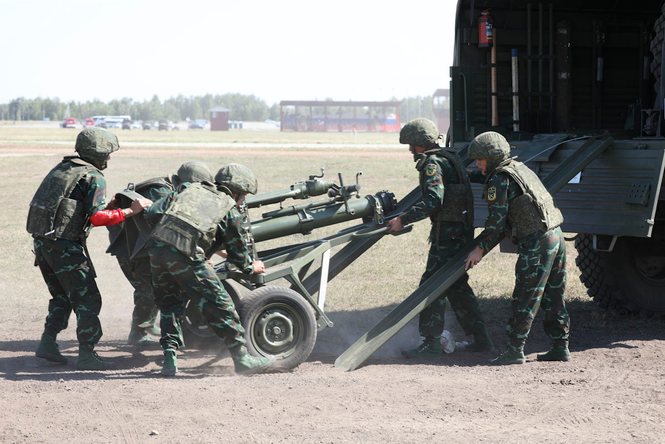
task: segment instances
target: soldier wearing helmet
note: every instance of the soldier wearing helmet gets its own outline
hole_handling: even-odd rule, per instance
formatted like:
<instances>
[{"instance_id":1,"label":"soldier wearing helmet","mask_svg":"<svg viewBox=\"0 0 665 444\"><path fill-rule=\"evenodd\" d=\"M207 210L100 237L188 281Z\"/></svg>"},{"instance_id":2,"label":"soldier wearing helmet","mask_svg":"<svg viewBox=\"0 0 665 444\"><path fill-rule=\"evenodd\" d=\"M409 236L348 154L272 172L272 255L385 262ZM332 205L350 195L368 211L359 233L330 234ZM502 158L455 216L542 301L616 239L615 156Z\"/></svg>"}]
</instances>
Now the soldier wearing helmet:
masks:
<instances>
[{"instance_id":1,"label":"soldier wearing helmet","mask_svg":"<svg viewBox=\"0 0 665 444\"><path fill-rule=\"evenodd\" d=\"M564 295L566 280L566 258L564 237L559 226L564 220L553 199L536 174L523 164L510 157L510 147L504 136L495 132L485 132L474 138L469 147L469 157L475 159L480 170L470 174L471 181L484 184L484 198L488 204L489 211L484 230L479 237L478 247L466 259L466 268L472 268L499 240L502 233L507 233L518 246L519 255L516 265L516 280L511 306L513 313L506 329L510 342L506 351L490 362L497 365L525 363L524 345L541 303L545 311L543 326L552 341L552 348L546 353L536 356L539 361L570 361L570 354L568 349L570 320L565 306Z\"/></svg>"},{"instance_id":2,"label":"soldier wearing helmet","mask_svg":"<svg viewBox=\"0 0 665 444\"><path fill-rule=\"evenodd\" d=\"M76 367L82 370L103 370L111 367L112 363L103 360L94 352L94 347L103 334L98 316L101 308L101 296L95 281L95 272L85 246L85 240L91 226L115 225L140 212L152 202L147 199L139 199L126 209L114 209L114 199L105 204L105 180L101 170L106 168L111 153L120 149L117 137L107 130L100 128L86 128L78 135L75 147L78 156L66 156L44 179L31 201L27 222L27 231L33 235L36 261L51 294L45 328L36 352L36 356L57 363L67 363L67 358L60 353L56 340L57 334L66 328L72 310L76 313L79 351Z\"/></svg>"},{"instance_id":3,"label":"soldier wearing helmet","mask_svg":"<svg viewBox=\"0 0 665 444\"><path fill-rule=\"evenodd\" d=\"M420 176L421 199L409 211L389 221L390 232L399 231L405 225L428 218L431 222L430 245L426 269L420 280L420 286L443 266L465 245L473 239L473 198L466 171L456 153L442 149L438 144L440 137L438 129L432 120L420 118L408 122L400 132L400 143L408 144ZM476 297L468 282L468 275L464 274L450 289L420 313L419 330L424 339L421 347L403 352L405 357L440 357L443 353L440 338L444 328L446 298L450 301L458 321L466 334L474 336L474 341L466 348L471 351L487 351L494 347L486 330L483 317L479 309Z\"/></svg>"},{"instance_id":4,"label":"soldier wearing helmet","mask_svg":"<svg viewBox=\"0 0 665 444\"><path fill-rule=\"evenodd\" d=\"M205 181L192 184L183 184L182 190L161 199L152 206L147 215L149 221L158 221L151 235L149 251L155 302L161 313L161 344L164 349L165 356L162 374L170 377L177 373L176 350L183 345L181 326L184 310L183 293L192 301L215 332L225 342L231 353L237 374L255 373L268 368L275 358L257 357L250 355L245 345L245 332L231 298L225 290L208 259L216 252L225 249L227 259L246 274L265 272L264 262L252 260L241 235L242 218L236 206L244 201L246 193L257 193L257 179L249 169L239 164L231 164L222 168L215 177L215 184Z\"/></svg>"},{"instance_id":5,"label":"soldier wearing helmet","mask_svg":"<svg viewBox=\"0 0 665 444\"><path fill-rule=\"evenodd\" d=\"M160 331L155 325L158 312L152 292L152 282L149 257L143 256L131 259L118 254L117 259L123 273L134 289L133 297L134 305L128 341L129 345L145 345L154 342L149 333L159 335ZM149 179L134 185L134 191L154 202L159 200L174 191L184 183L213 182L213 176L208 166L199 161L187 161L178 168L177 174ZM111 242L119 236L124 227L115 226L108 228Z\"/></svg>"}]
</instances>

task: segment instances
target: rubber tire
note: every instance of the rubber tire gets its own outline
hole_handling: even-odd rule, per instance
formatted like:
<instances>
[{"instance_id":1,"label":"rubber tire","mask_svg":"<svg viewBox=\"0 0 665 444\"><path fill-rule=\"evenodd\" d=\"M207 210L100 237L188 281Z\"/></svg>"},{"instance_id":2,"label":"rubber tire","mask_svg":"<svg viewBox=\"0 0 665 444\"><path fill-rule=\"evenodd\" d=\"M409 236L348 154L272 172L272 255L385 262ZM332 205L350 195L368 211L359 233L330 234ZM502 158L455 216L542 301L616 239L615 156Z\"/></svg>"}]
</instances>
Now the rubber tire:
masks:
<instances>
[{"instance_id":1,"label":"rubber tire","mask_svg":"<svg viewBox=\"0 0 665 444\"><path fill-rule=\"evenodd\" d=\"M665 242L661 237L643 238L622 237L618 239L612 253L593 251L593 236L589 234L580 234L574 243L578 253L576 263L581 272L580 279L587 289L588 295L603 308L613 309L625 314L637 314L643 316L661 316L665 315L665 258ZM640 252L645 251L647 245L651 248L661 249L663 256L653 256L657 265L653 270L652 275L648 276L642 271L644 262Z\"/></svg>"},{"instance_id":2,"label":"rubber tire","mask_svg":"<svg viewBox=\"0 0 665 444\"><path fill-rule=\"evenodd\" d=\"M191 303L191 299L185 300L185 317L181 324L184 342L186 348L208 349L223 346L223 342L212 329L196 307ZM242 299L241 294L236 284L225 280L222 283L225 289L233 301L237 312L242 304Z\"/></svg>"},{"instance_id":3,"label":"rubber tire","mask_svg":"<svg viewBox=\"0 0 665 444\"><path fill-rule=\"evenodd\" d=\"M246 331L246 345L252 354L259 356L275 356L277 368L287 371L297 367L308 358L314 347L317 337L317 326L314 312L306 300L298 293L286 287L272 286L265 286L257 289L248 294L243 300L240 312L242 323ZM273 340L271 348L271 341L266 339L265 326L261 326L260 321L266 316L279 315L275 321L284 327L284 322L280 322L280 317L284 317L291 321L290 327L284 331L292 330L293 340L282 345Z\"/></svg>"},{"instance_id":4,"label":"rubber tire","mask_svg":"<svg viewBox=\"0 0 665 444\"><path fill-rule=\"evenodd\" d=\"M660 87L660 80L661 72L660 74L661 58L662 42L665 37L665 16L661 14L655 22L653 28L653 38L650 43L650 48L653 58L650 64L650 69L652 74L655 78L654 91L658 94ZM665 12L665 6L664 4L660 11Z\"/></svg>"}]
</instances>

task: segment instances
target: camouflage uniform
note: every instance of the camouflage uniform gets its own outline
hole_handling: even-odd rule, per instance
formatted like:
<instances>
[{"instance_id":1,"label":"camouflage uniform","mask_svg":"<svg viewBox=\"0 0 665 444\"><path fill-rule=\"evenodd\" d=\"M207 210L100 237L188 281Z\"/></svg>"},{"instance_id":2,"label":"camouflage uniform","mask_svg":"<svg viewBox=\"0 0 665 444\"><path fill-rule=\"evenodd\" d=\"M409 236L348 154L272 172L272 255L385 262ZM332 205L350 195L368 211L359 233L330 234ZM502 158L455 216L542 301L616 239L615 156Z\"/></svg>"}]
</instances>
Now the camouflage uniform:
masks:
<instances>
[{"instance_id":1,"label":"camouflage uniform","mask_svg":"<svg viewBox=\"0 0 665 444\"><path fill-rule=\"evenodd\" d=\"M194 303L213 330L222 338L233 354L246 353L244 334L245 333L232 300L226 291L211 264L205 259L223 247L227 251L228 260L250 275L253 271L252 263L240 233L242 217L234 206L219 223L214 243L205 253L201 253L194 257L188 257L176 248L152 238L148 246L150 257L153 291L156 303L161 312L162 347L166 350L176 350L180 347L184 346L180 324L184 316L184 301L181 295L181 290ZM177 194L172 192L169 196L153 204L146 215L149 221L153 222L161 217Z\"/></svg>"},{"instance_id":2,"label":"camouflage uniform","mask_svg":"<svg viewBox=\"0 0 665 444\"><path fill-rule=\"evenodd\" d=\"M488 204L489 213L484 230L479 237L479 247L486 253L497 243L502 233L507 232L518 245L518 258L515 269L516 282L511 301L512 315L505 330L513 350L522 350L534 319L541 304L545 310L544 329L556 348L568 350L570 320L564 301L564 294L566 282L566 263L565 242L559 225L563 220L560 212L536 175L522 164L511 159L506 155L491 162L488 158L487 177L477 170L469 175L472 182L484 183L484 197ZM492 132L479 135L476 139L493 146L505 142L504 137ZM519 202L527 198L532 202L530 208L543 207L545 216L537 212L518 211L526 207ZM526 196L525 186L541 190L532 197ZM535 225L525 220L530 218L535 221ZM474 158L484 158L479 154Z\"/></svg>"},{"instance_id":3,"label":"camouflage uniform","mask_svg":"<svg viewBox=\"0 0 665 444\"><path fill-rule=\"evenodd\" d=\"M150 269L150 260L148 256L138 257L131 259L127 257L117 256L117 260L123 273L134 289L133 297L134 305L132 316L130 340L144 337L146 328L140 327L140 325L150 325L154 326L158 312L152 293L152 279ZM154 202L168 195L174 188L172 176L161 178L150 179L137 185L136 190L143 196ZM121 226L109 227L111 241Z\"/></svg>"},{"instance_id":4,"label":"camouflage uniform","mask_svg":"<svg viewBox=\"0 0 665 444\"><path fill-rule=\"evenodd\" d=\"M425 151L424 157L417 166L420 172L420 186L422 193L422 199L401 217L403 225L419 221L429 217L432 223L429 239L431 246L429 251L426 269L420 280L420 286L443 266L461 249L473 239L473 225L460 221L444 221L439 217L440 211L446 197L446 187L453 185L460 185L460 179L451 160L441 155L437 149ZM466 273L442 295L420 313L419 328L421 336L439 338L444 328L445 300L449 300L459 323L467 335L484 330L484 319L479 309L476 297L468 282L468 277Z\"/></svg>"},{"instance_id":5,"label":"camouflage uniform","mask_svg":"<svg viewBox=\"0 0 665 444\"><path fill-rule=\"evenodd\" d=\"M77 338L81 346L92 350L102 335L102 328L98 317L102 303L101 297L89 259L85 256L82 240L51 239L33 233L34 250L36 257L35 265L39 267L51 295L45 325L45 333L55 338L58 333L67 327L69 317L73 309L77 317ZM78 182L69 198L83 203L85 214L89 217L105 207L105 180L101 172L94 170L85 174ZM70 162L72 158L66 158L62 162Z\"/></svg>"}]
</instances>

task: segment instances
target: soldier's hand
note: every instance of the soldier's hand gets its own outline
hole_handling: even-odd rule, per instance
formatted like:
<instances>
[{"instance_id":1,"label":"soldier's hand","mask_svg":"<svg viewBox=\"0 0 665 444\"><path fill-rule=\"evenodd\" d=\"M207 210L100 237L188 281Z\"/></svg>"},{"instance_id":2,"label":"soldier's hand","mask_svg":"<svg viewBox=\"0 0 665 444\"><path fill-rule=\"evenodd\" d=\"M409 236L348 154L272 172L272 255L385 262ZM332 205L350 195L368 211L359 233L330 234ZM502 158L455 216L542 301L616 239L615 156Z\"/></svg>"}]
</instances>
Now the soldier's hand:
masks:
<instances>
[{"instance_id":1,"label":"soldier's hand","mask_svg":"<svg viewBox=\"0 0 665 444\"><path fill-rule=\"evenodd\" d=\"M105 208L105 210L111 210L115 208L116 198L115 194L106 205Z\"/></svg>"},{"instance_id":2,"label":"soldier's hand","mask_svg":"<svg viewBox=\"0 0 665 444\"><path fill-rule=\"evenodd\" d=\"M391 233L401 231L403 227L403 223L402 222L401 217L398 216L390 220L388 223L389 228L388 232Z\"/></svg>"},{"instance_id":3,"label":"soldier's hand","mask_svg":"<svg viewBox=\"0 0 665 444\"><path fill-rule=\"evenodd\" d=\"M254 268L254 274L264 273L265 271L265 266L263 262L261 261L253 261L252 264Z\"/></svg>"},{"instance_id":4,"label":"soldier's hand","mask_svg":"<svg viewBox=\"0 0 665 444\"><path fill-rule=\"evenodd\" d=\"M216 254L223 258L227 258L228 255L226 250L218 250L220 251L216 251Z\"/></svg>"},{"instance_id":5,"label":"soldier's hand","mask_svg":"<svg viewBox=\"0 0 665 444\"><path fill-rule=\"evenodd\" d=\"M476 247L468 256L466 260L465 269L466 270L470 269L471 268L481 261L483 257L483 251L480 247Z\"/></svg>"},{"instance_id":6,"label":"soldier's hand","mask_svg":"<svg viewBox=\"0 0 665 444\"><path fill-rule=\"evenodd\" d=\"M125 217L130 217L135 215L139 213L152 204L152 201L149 199L143 198L139 198L134 200L131 205L129 209L125 209ZM129 210L129 212L126 211Z\"/></svg>"}]
</instances>

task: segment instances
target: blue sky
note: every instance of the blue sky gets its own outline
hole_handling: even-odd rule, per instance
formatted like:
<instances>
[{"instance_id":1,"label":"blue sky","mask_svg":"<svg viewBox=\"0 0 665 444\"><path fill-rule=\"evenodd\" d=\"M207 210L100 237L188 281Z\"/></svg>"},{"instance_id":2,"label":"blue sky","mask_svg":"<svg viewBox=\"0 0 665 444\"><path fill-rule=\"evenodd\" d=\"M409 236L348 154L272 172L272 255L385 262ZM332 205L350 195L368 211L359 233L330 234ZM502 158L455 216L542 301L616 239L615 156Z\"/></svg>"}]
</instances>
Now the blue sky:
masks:
<instances>
[{"instance_id":1,"label":"blue sky","mask_svg":"<svg viewBox=\"0 0 665 444\"><path fill-rule=\"evenodd\" d=\"M452 62L454 14L456 1L382 1L368 0L199 1L81 0L59 1L1 0L0 5L0 49L2 56L0 103L6 103L13 98L58 97L62 100L86 101L97 98L103 101L128 97L138 101L157 95L162 99L177 95L223 94L229 92L256 95L271 104L283 100L307 100L331 98L335 100L386 100L390 98L432 94L436 89L448 87L448 67Z\"/></svg>"}]
</instances>

